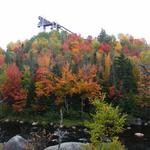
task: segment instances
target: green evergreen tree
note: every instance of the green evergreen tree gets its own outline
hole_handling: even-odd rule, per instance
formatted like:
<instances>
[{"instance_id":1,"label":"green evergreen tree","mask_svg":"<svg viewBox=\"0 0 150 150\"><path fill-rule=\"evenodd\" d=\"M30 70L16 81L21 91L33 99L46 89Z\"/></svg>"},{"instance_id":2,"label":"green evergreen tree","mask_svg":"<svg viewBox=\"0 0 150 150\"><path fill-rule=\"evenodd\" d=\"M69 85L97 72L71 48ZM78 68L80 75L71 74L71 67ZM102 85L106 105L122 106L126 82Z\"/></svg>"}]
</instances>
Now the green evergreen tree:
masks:
<instances>
[{"instance_id":1,"label":"green evergreen tree","mask_svg":"<svg viewBox=\"0 0 150 150\"><path fill-rule=\"evenodd\" d=\"M91 115L93 116L93 120L90 122L86 122L86 126L90 128L91 141L93 146L94 147L98 145L101 145L102 147L102 143L107 141L109 139L112 141L117 138L118 134L122 132L123 132L123 128L127 115L125 114L121 114L119 107L113 107L112 105L108 104L103 101L104 97L101 99L97 99L97 98L93 100L92 104L94 105L95 109L95 114ZM101 150L103 150L102 148Z\"/></svg>"},{"instance_id":2,"label":"green evergreen tree","mask_svg":"<svg viewBox=\"0 0 150 150\"><path fill-rule=\"evenodd\" d=\"M122 53L121 52L120 56L115 57L115 58L111 67L111 74L110 78L111 84L115 86L115 89L122 92L122 94L127 94L136 93L137 89L137 87L136 82L134 78L133 72L132 68L133 69L132 65L129 59L125 57L126 56Z\"/></svg>"},{"instance_id":3,"label":"green evergreen tree","mask_svg":"<svg viewBox=\"0 0 150 150\"><path fill-rule=\"evenodd\" d=\"M99 35L98 34L98 38L97 38L100 43L110 43L112 41L112 37L108 35L104 29L101 29L101 31Z\"/></svg>"}]
</instances>

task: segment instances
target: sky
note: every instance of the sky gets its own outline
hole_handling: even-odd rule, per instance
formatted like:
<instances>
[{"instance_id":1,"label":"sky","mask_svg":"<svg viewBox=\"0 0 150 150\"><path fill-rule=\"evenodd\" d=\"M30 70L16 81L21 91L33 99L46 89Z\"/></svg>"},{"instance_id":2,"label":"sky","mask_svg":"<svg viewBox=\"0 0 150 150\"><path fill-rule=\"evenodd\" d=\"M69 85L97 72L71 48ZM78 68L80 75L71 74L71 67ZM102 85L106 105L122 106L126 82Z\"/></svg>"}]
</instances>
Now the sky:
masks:
<instances>
[{"instance_id":1,"label":"sky","mask_svg":"<svg viewBox=\"0 0 150 150\"><path fill-rule=\"evenodd\" d=\"M120 33L128 34L132 35L136 38L145 38L149 44L150 42L150 0L41 0L1 0L0 3L0 47L6 49L7 44L12 41L13 42L19 40L23 41L30 38L34 35L39 34L40 30L37 26L38 21L38 16L42 16L51 22L55 21L74 32L80 34L84 37L91 35L94 37L98 36L101 30L101 28L105 29L108 34L112 34L116 36Z\"/></svg>"}]
</instances>

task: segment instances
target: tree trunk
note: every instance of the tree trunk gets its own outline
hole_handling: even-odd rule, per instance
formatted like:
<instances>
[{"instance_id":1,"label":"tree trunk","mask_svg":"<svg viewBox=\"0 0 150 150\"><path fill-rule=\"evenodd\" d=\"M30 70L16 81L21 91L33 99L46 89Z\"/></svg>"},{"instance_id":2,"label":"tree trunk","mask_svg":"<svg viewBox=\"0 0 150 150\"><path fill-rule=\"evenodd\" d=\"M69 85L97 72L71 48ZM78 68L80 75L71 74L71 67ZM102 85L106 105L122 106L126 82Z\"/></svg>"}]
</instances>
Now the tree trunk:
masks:
<instances>
[{"instance_id":1,"label":"tree trunk","mask_svg":"<svg viewBox=\"0 0 150 150\"><path fill-rule=\"evenodd\" d=\"M63 111L61 106L60 111L60 128L63 124Z\"/></svg>"},{"instance_id":2,"label":"tree trunk","mask_svg":"<svg viewBox=\"0 0 150 150\"><path fill-rule=\"evenodd\" d=\"M60 128L62 127L63 123L63 111L61 106L60 111L60 125L58 131L58 136L59 134L58 141L58 150L60 150L61 140L61 132Z\"/></svg>"},{"instance_id":3,"label":"tree trunk","mask_svg":"<svg viewBox=\"0 0 150 150\"><path fill-rule=\"evenodd\" d=\"M81 100L81 119L83 119L83 100Z\"/></svg>"},{"instance_id":4,"label":"tree trunk","mask_svg":"<svg viewBox=\"0 0 150 150\"><path fill-rule=\"evenodd\" d=\"M69 113L69 107L68 102L66 98L66 95L64 99L65 105L65 106L67 114Z\"/></svg>"}]
</instances>

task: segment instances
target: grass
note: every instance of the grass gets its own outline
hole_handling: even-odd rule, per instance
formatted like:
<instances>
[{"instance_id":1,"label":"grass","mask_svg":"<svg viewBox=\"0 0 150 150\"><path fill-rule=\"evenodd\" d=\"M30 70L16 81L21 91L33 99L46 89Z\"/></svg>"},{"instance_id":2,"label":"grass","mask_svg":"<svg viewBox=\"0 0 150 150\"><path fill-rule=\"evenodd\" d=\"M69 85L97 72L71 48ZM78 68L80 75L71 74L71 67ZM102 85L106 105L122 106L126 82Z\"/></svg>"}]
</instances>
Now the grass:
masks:
<instances>
[{"instance_id":1,"label":"grass","mask_svg":"<svg viewBox=\"0 0 150 150\"><path fill-rule=\"evenodd\" d=\"M0 121L2 122L8 120L11 122L20 121L26 122L29 123L38 122L38 123L43 125L47 125L48 123L59 124L60 120L60 117L58 112L56 111L48 111L44 113L38 114L40 113L33 112L32 110L28 109L25 110L25 111L18 113L14 112L9 110L4 112L4 111L0 113ZM70 126L77 125L84 125L85 120L88 120L89 118L88 114L84 113L82 119L78 112L72 111L68 114L65 114L64 117L63 124L68 127Z\"/></svg>"},{"instance_id":2,"label":"grass","mask_svg":"<svg viewBox=\"0 0 150 150\"><path fill-rule=\"evenodd\" d=\"M60 121L59 118L57 118L53 119L49 117L49 118L46 116L39 116L41 115L35 116L29 116L31 117L23 116L25 117L17 116L11 116L9 115L5 117L0 120L0 121L4 121L9 120L10 122L21 121L29 123L38 122L40 124L45 125L49 123L59 124ZM64 118L63 122L64 126L68 126L67 127L75 125L84 125L84 120L79 118L77 119L68 119Z\"/></svg>"}]
</instances>

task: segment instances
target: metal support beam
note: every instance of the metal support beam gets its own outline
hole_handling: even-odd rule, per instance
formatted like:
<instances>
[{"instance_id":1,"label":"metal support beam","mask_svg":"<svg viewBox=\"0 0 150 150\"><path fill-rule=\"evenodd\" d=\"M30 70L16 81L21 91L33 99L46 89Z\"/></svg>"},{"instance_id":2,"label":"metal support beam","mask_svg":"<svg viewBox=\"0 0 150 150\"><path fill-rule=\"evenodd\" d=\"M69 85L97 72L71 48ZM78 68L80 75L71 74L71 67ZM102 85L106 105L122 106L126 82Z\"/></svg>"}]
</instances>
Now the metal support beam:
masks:
<instances>
[{"instance_id":1,"label":"metal support beam","mask_svg":"<svg viewBox=\"0 0 150 150\"><path fill-rule=\"evenodd\" d=\"M44 18L40 16L37 18L40 20L38 24L39 29L41 27L42 27L44 32L46 31L46 27L52 27L49 29L53 29L51 30L55 29L59 30L60 29L68 32L73 34L73 32L61 25L55 22L51 22Z\"/></svg>"}]
</instances>

